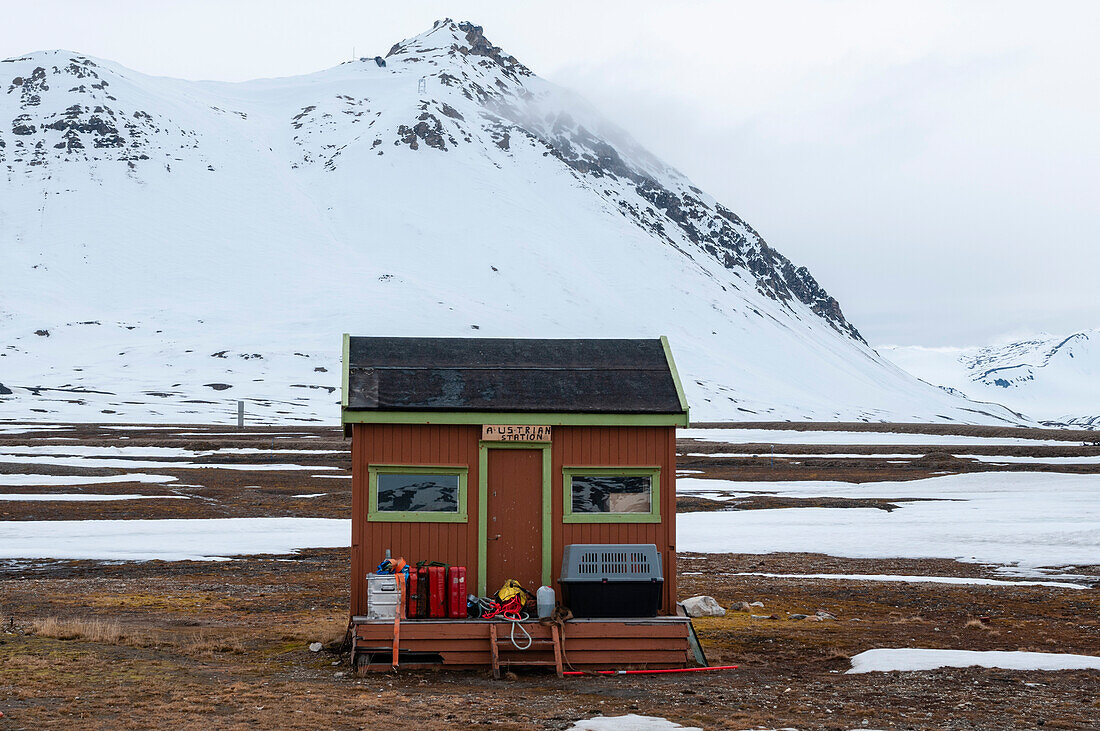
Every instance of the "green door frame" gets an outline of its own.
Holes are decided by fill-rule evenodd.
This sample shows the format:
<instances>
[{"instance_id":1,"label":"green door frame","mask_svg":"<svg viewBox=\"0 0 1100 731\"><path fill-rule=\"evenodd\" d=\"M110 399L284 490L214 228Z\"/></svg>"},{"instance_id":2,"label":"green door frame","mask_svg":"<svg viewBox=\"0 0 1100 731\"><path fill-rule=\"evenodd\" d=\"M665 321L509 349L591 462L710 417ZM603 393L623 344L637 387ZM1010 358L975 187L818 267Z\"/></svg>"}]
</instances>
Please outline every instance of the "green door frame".
<instances>
[{"instance_id":1,"label":"green door frame","mask_svg":"<svg viewBox=\"0 0 1100 731\"><path fill-rule=\"evenodd\" d=\"M551 476L551 452L552 444L547 442L493 442L479 441L478 494L478 596L487 596L487 539L488 473L488 449L529 449L542 450L542 584L549 585L551 577L552 522Z\"/></svg>"}]
</instances>

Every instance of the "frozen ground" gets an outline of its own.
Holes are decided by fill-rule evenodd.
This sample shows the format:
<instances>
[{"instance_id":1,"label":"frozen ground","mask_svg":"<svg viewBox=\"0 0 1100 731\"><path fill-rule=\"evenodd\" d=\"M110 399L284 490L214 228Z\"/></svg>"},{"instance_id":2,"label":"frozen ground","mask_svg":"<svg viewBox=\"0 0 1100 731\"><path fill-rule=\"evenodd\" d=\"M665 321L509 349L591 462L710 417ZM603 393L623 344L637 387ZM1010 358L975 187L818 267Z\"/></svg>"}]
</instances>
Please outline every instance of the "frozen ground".
<instances>
[{"instance_id":1,"label":"frozen ground","mask_svg":"<svg viewBox=\"0 0 1100 731\"><path fill-rule=\"evenodd\" d=\"M32 457L65 456L73 446L113 448L76 450L89 458L161 460L154 472L179 477L166 485L126 482L85 487L8 487L0 492L82 494L97 492L187 494L190 500L0 501L0 549L48 558L0 558L0 596L18 628L0 644L0 711L30 729L105 717L117 725L208 727L222 722L233 725L324 728L342 717L373 728L472 727L485 720L485 707L506 725L568 728L580 718L637 729L639 715L704 729L1034 728L1041 717L1047 728L1086 728L1095 713L1097 671L1048 673L1004 683L1005 672L971 667L924 673L845 674L851 658L870 648L949 648L1097 654L1096 591L1074 589L1097 579L1062 572L1055 581L988 581L994 570L945 560L853 559L806 553L685 554L678 570L680 597L708 593L727 607L739 601L764 601L763 617L740 611L696 624L711 663L741 666L738 671L496 683L477 673L448 674L445 684L416 673L357 679L339 656L308 651L309 642L341 639L346 625L350 491L347 446L338 429L314 429L293 441L227 429L119 430L82 426L0 440L51 449L13 450ZM936 504L965 507L980 490L970 482L894 482L939 469L938 463L896 467L883 460L850 465L843 459L773 467L765 460L687 459L697 474L680 479L684 498L737 485L741 494L717 506L687 499L678 519L684 524L696 519L690 510L753 505L759 509L714 514L732 522L754 512L799 516L801 498L761 498L756 491L808 494L856 488L844 480L871 479L865 490L961 498ZM34 621L75 617L120 624L128 638L122 646L34 634ZM64 472L110 482L127 479L135 470L6 463L7 478L80 481ZM172 470L181 462L262 463L268 461L343 468L329 471ZM1032 480L1038 492L1063 493L1067 475L1001 474L991 478ZM896 499L893 511L841 510L847 517L873 512L902 523L922 505ZM42 656L82 668L76 676L40 672ZM330 451L334 454L261 454L274 438L278 446ZM838 621L795 621L794 615L819 609L834 613ZM378 704L379 681L407 702ZM139 452L149 447L203 452L197 455ZM695 479L706 475L736 476L739 483ZM196 697L219 697L215 706L194 703ZM119 671L139 680L121 685L115 679ZM971 462L966 469L1005 469ZM255 663L278 652L275 663Z\"/></svg>"},{"instance_id":2,"label":"frozen ground","mask_svg":"<svg viewBox=\"0 0 1100 731\"><path fill-rule=\"evenodd\" d=\"M240 555L291 553L303 548L345 547L350 545L351 520L283 517L279 518L43 521L0 521L0 558L46 558L138 561L151 560L175 561L208 560Z\"/></svg>"},{"instance_id":3,"label":"frozen ground","mask_svg":"<svg viewBox=\"0 0 1100 731\"><path fill-rule=\"evenodd\" d=\"M883 648L866 651L854 656L849 674L898 671L920 671L951 667L958 668L974 666L1012 670L1036 670L1047 671L1089 669L1100 670L1100 657L1073 654L1018 651L979 651L936 649L887 649Z\"/></svg>"},{"instance_id":4,"label":"frozen ground","mask_svg":"<svg viewBox=\"0 0 1100 731\"><path fill-rule=\"evenodd\" d=\"M1025 573L1043 567L1096 564L1100 558L1100 476L1015 472L959 474L905 482L853 483L812 481L772 483L689 478L678 480L678 493L685 494L717 489L740 493L762 493L795 498L873 498L889 500L900 507L892 511L866 507L836 508L813 507L688 513L678 516L678 548L683 551L750 553L787 552L814 552L854 558L945 558L1015 567Z\"/></svg>"}]
</instances>

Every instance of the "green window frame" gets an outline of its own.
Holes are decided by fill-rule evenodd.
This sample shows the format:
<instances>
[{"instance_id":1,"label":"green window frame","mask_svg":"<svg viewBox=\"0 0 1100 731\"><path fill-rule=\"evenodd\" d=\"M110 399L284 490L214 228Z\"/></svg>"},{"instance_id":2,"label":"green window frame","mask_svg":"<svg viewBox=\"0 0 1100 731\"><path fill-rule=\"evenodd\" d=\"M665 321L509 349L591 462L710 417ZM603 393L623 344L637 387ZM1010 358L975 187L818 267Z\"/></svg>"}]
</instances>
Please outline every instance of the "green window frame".
<instances>
[{"instance_id":1,"label":"green window frame","mask_svg":"<svg viewBox=\"0 0 1100 731\"><path fill-rule=\"evenodd\" d=\"M660 511L660 467L651 466L647 467L589 466L563 466L563 523L660 523L662 519ZM650 511L646 513L574 513L572 509L572 478L577 475L622 476L647 476L651 477Z\"/></svg>"},{"instance_id":2,"label":"green window frame","mask_svg":"<svg viewBox=\"0 0 1100 731\"><path fill-rule=\"evenodd\" d=\"M468 467L456 465L414 465L374 464L368 466L368 522L431 522L464 523L468 522L467 492ZM379 511L378 506L378 478L380 474L427 475L454 475L458 477L459 492L457 512L415 511Z\"/></svg>"}]
</instances>

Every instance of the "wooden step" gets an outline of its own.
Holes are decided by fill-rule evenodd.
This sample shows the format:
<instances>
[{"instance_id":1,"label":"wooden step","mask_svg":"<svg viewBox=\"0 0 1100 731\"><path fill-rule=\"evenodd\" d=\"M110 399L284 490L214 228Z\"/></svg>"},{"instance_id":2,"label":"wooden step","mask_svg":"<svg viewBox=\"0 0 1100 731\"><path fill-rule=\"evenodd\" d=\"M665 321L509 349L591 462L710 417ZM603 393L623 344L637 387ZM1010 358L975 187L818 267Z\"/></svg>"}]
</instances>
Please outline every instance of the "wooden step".
<instances>
[{"instance_id":1,"label":"wooden step","mask_svg":"<svg viewBox=\"0 0 1100 731\"><path fill-rule=\"evenodd\" d=\"M519 660L509 660L509 665L540 666L555 666L558 677L563 677L561 640L558 625L551 625L551 640L539 640L531 639L531 645L523 651L513 645L515 650L522 653L533 648L536 643L542 647L552 646L554 654L554 660L535 660L525 657ZM500 652L501 638L498 637L497 630L498 625L494 623L489 625L489 640L493 677L499 679L500 675ZM510 636L508 640L509 644L513 644Z\"/></svg>"}]
</instances>

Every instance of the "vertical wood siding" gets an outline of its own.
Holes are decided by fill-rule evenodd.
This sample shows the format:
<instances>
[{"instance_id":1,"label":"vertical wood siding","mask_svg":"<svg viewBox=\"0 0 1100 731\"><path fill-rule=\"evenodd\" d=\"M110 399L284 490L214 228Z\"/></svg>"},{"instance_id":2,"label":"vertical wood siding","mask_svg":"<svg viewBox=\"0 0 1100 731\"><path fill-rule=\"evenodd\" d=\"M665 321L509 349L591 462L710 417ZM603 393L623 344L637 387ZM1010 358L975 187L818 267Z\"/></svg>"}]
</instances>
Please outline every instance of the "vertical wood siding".
<instances>
[{"instance_id":1,"label":"vertical wood siding","mask_svg":"<svg viewBox=\"0 0 1100 731\"><path fill-rule=\"evenodd\" d=\"M477 425L404 425L356 424L353 428L353 501L351 614L366 614L365 574L373 570L389 547L394 557L403 556L407 561L434 560L467 567L470 592L478 585L478 450L481 428ZM564 545L574 543L653 543L662 554L664 582L662 611L674 615L676 595L675 510L675 429L671 427L557 427L553 429L551 484L552 533L551 582L557 587ZM467 466L467 523L367 523L368 487L367 467L371 464L423 464ZM563 524L563 467L576 466L660 466L660 505L662 522L658 524L622 523ZM533 490L529 499L537 504L541 499L541 493Z\"/></svg>"},{"instance_id":2,"label":"vertical wood siding","mask_svg":"<svg viewBox=\"0 0 1100 731\"><path fill-rule=\"evenodd\" d=\"M553 433L552 472L553 543L552 574L554 583L560 578L562 552L565 545L576 543L651 543L656 545L663 558L664 587L662 601L662 611L674 614L676 593L675 566L675 432L674 427L555 427ZM563 468L574 466L660 466L660 497L661 523L563 523L564 489Z\"/></svg>"},{"instance_id":3,"label":"vertical wood siding","mask_svg":"<svg viewBox=\"0 0 1100 731\"><path fill-rule=\"evenodd\" d=\"M478 446L481 426L453 425L406 425L356 424L353 428L353 525L351 614L366 614L365 574L371 572L384 557L387 547L394 557L403 557L411 563L422 560L438 561L467 567L469 585L476 587L478 503ZM410 522L367 522L368 466L374 464L442 465L467 467L467 523Z\"/></svg>"}]
</instances>

